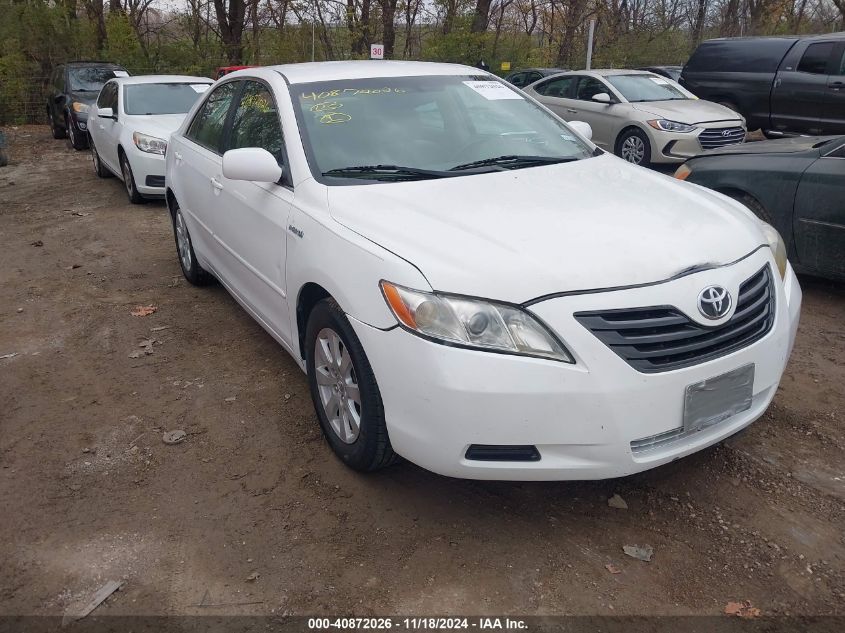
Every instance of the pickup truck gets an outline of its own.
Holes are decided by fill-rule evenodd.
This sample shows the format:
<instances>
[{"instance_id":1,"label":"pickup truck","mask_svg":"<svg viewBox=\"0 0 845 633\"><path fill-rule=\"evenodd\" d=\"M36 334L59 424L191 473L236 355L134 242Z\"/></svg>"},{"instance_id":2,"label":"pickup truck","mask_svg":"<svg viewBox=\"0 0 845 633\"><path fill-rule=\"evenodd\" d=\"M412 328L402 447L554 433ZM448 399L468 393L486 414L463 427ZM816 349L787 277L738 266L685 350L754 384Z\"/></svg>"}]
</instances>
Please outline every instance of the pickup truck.
<instances>
[{"instance_id":1,"label":"pickup truck","mask_svg":"<svg viewBox=\"0 0 845 633\"><path fill-rule=\"evenodd\" d=\"M762 129L767 135L800 134L845 134L845 32L818 36L724 38L709 40L700 44L683 69L680 83L700 98L726 105L745 116L749 130Z\"/></svg>"}]
</instances>

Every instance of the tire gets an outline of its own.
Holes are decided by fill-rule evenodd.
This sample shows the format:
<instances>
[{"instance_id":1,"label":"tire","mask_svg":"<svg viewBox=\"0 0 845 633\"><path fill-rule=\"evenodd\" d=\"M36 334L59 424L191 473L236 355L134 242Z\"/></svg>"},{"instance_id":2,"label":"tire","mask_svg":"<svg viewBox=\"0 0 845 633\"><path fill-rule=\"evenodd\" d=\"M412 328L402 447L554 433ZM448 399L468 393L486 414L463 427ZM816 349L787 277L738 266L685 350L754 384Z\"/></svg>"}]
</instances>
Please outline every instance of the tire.
<instances>
[{"instance_id":1,"label":"tire","mask_svg":"<svg viewBox=\"0 0 845 633\"><path fill-rule=\"evenodd\" d=\"M77 151L81 151L87 148L87 135L82 134L77 128L73 120L72 116L66 115L65 119L68 138L68 143L71 148Z\"/></svg>"},{"instance_id":2,"label":"tire","mask_svg":"<svg viewBox=\"0 0 845 633\"><path fill-rule=\"evenodd\" d=\"M131 167L125 154L122 151L119 156L121 171L125 187L129 201L133 204L143 204L145 201L144 197L138 193Z\"/></svg>"},{"instance_id":3,"label":"tire","mask_svg":"<svg viewBox=\"0 0 845 633\"><path fill-rule=\"evenodd\" d=\"M180 208L174 199L171 205L171 218L173 227L178 259L184 276L191 285L202 287L214 283L214 277L198 263L189 233Z\"/></svg>"},{"instance_id":4,"label":"tire","mask_svg":"<svg viewBox=\"0 0 845 633\"><path fill-rule=\"evenodd\" d=\"M750 210L761 220L769 224L772 224L772 220L771 216L765 207L755 198L749 194L741 192L728 192L727 195L745 206Z\"/></svg>"},{"instance_id":5,"label":"tire","mask_svg":"<svg viewBox=\"0 0 845 633\"><path fill-rule=\"evenodd\" d=\"M48 118L48 122L53 139L63 139L66 135L66 131L56 126L54 119L52 115L49 111L47 112Z\"/></svg>"},{"instance_id":6,"label":"tire","mask_svg":"<svg viewBox=\"0 0 845 633\"><path fill-rule=\"evenodd\" d=\"M92 160L95 174L100 178L109 178L113 175L101 161L94 143L89 138L89 143L91 148Z\"/></svg>"},{"instance_id":7,"label":"tire","mask_svg":"<svg viewBox=\"0 0 845 633\"><path fill-rule=\"evenodd\" d=\"M727 108L739 114L740 114L738 106L734 103L728 100L721 100L716 102L717 104Z\"/></svg>"},{"instance_id":8,"label":"tire","mask_svg":"<svg viewBox=\"0 0 845 633\"><path fill-rule=\"evenodd\" d=\"M346 465L359 472L373 472L395 463L398 459L391 446L386 425L383 404L375 377L363 347L344 313L333 299L327 298L316 304L309 315L305 337L306 363L310 392L322 431L333 451Z\"/></svg>"},{"instance_id":9,"label":"tire","mask_svg":"<svg viewBox=\"0 0 845 633\"><path fill-rule=\"evenodd\" d=\"M9 161L7 153L5 148L0 147L0 167L3 167L7 166Z\"/></svg>"},{"instance_id":10,"label":"tire","mask_svg":"<svg viewBox=\"0 0 845 633\"><path fill-rule=\"evenodd\" d=\"M617 140L616 147L616 155L633 164L645 167L649 166L651 162L651 147L650 142L646 134L638 128L628 128L622 132Z\"/></svg>"}]
</instances>

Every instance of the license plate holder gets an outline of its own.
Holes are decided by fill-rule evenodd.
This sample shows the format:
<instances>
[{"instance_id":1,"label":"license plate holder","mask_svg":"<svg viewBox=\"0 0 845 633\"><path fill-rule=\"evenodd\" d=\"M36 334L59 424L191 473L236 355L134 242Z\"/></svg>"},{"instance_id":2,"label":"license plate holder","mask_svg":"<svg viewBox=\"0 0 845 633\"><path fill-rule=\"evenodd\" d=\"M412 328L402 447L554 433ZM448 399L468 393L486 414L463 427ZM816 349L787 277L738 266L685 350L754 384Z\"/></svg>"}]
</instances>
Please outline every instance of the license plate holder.
<instances>
[{"instance_id":1,"label":"license plate holder","mask_svg":"<svg viewBox=\"0 0 845 633\"><path fill-rule=\"evenodd\" d=\"M752 363L728 372L687 386L685 392L683 419L683 425L685 433L692 433L706 429L750 408L752 403L755 365Z\"/></svg>"}]
</instances>

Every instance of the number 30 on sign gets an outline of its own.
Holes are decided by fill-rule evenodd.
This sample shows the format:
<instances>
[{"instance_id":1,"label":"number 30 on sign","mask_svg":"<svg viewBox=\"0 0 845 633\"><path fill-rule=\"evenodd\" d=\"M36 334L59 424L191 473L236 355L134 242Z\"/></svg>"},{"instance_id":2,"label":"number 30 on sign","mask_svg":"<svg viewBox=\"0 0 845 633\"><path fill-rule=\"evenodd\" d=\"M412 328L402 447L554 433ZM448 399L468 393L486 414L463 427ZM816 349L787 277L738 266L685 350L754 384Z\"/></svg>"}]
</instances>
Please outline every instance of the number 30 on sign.
<instances>
[{"instance_id":1,"label":"number 30 on sign","mask_svg":"<svg viewBox=\"0 0 845 633\"><path fill-rule=\"evenodd\" d=\"M371 59L384 59L384 48L383 44L371 44L370 49L370 55Z\"/></svg>"}]
</instances>

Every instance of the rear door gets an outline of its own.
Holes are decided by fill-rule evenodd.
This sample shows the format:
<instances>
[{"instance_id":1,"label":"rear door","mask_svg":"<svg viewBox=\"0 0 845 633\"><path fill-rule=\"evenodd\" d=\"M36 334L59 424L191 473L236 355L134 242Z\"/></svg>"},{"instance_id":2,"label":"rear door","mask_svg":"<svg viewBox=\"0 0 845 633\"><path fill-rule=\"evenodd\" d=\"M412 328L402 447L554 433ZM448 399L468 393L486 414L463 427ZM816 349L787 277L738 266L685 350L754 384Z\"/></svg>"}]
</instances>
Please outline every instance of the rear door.
<instances>
[{"instance_id":1,"label":"rear door","mask_svg":"<svg viewBox=\"0 0 845 633\"><path fill-rule=\"evenodd\" d=\"M211 226L213 208L220 203L222 162L222 151L225 126L241 82L236 80L223 83L210 91L202 106L198 109L184 135L178 138L174 134L171 140L174 155L170 178L178 182L177 195L196 251L205 257L213 272L220 275L221 250L214 238Z\"/></svg>"},{"instance_id":2,"label":"rear door","mask_svg":"<svg viewBox=\"0 0 845 633\"><path fill-rule=\"evenodd\" d=\"M802 266L811 270L839 276L845 275L845 142L838 149L830 151L812 164L803 174L796 193L794 219L794 232L797 252Z\"/></svg>"},{"instance_id":3,"label":"rear door","mask_svg":"<svg viewBox=\"0 0 845 633\"><path fill-rule=\"evenodd\" d=\"M839 44L838 50L835 54L834 63L831 73L828 77L827 89L821 123L821 127L824 134L845 134L845 42Z\"/></svg>"},{"instance_id":4,"label":"rear door","mask_svg":"<svg viewBox=\"0 0 845 633\"><path fill-rule=\"evenodd\" d=\"M209 224L219 245L219 265L232 293L250 308L263 324L286 342L290 343L290 328L285 285L285 269L287 228L293 201L293 189L286 184L290 180L283 174L282 182L270 183L225 179L221 170L216 177L220 181L219 195L214 205L208 209ZM241 93L236 98L223 150L253 147L263 148L273 155L283 170L287 169L284 139L279 113L271 86L255 79L245 79Z\"/></svg>"},{"instance_id":5,"label":"rear door","mask_svg":"<svg viewBox=\"0 0 845 633\"><path fill-rule=\"evenodd\" d=\"M809 43L799 42L787 56L774 81L771 100L771 113L772 126L777 130L813 134L820 133L832 62L838 47L835 41L814 41Z\"/></svg>"},{"instance_id":6,"label":"rear door","mask_svg":"<svg viewBox=\"0 0 845 633\"><path fill-rule=\"evenodd\" d=\"M567 75L546 80L534 86L532 90L536 95L537 99L556 114L565 120L569 120L573 114L578 112L572 106L573 98L578 76L574 75Z\"/></svg>"}]
</instances>

